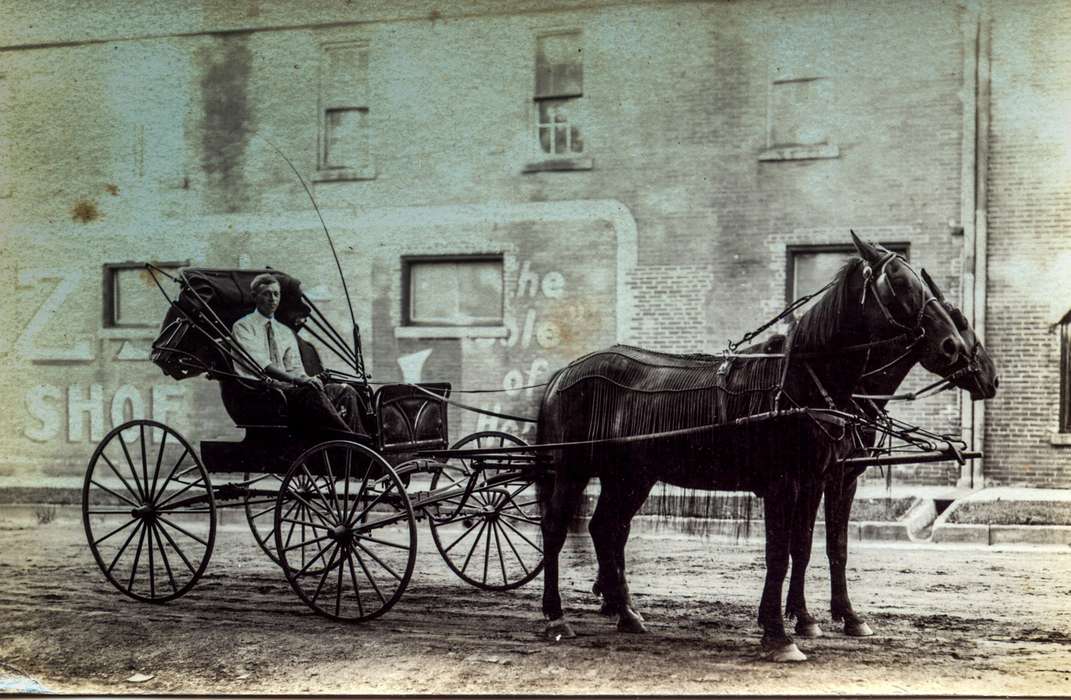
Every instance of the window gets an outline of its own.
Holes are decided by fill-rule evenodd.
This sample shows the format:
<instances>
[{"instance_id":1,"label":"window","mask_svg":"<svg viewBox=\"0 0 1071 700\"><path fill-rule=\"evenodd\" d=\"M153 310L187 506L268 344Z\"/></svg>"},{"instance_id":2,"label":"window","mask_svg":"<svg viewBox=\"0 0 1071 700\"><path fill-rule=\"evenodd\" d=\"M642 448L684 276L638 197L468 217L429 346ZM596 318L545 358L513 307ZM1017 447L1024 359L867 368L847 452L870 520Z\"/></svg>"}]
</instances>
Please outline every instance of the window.
<instances>
[{"instance_id":1,"label":"window","mask_svg":"<svg viewBox=\"0 0 1071 700\"><path fill-rule=\"evenodd\" d=\"M760 156L760 160L784 160L837 157L840 151L831 141L829 130L834 102L832 81L828 78L811 77L773 80L771 84L768 101L767 148Z\"/></svg>"},{"instance_id":2,"label":"window","mask_svg":"<svg viewBox=\"0 0 1071 700\"><path fill-rule=\"evenodd\" d=\"M153 280L152 273L146 269L143 262L105 263L103 285L103 324L105 328L158 328L168 308L168 302ZM152 263L158 268L172 274L190 263L184 262ZM167 289L167 280L157 271L159 283Z\"/></svg>"},{"instance_id":3,"label":"window","mask_svg":"<svg viewBox=\"0 0 1071 700\"><path fill-rule=\"evenodd\" d=\"M530 164L525 170L563 170L590 169L591 161L585 157L584 123L582 34L578 31L539 35L536 41L534 109L534 134L536 162Z\"/></svg>"},{"instance_id":4,"label":"window","mask_svg":"<svg viewBox=\"0 0 1071 700\"><path fill-rule=\"evenodd\" d=\"M361 43L324 44L321 54L320 77L320 131L317 180L357 180L375 178L372 150L368 79L369 52L368 45Z\"/></svg>"},{"instance_id":5,"label":"window","mask_svg":"<svg viewBox=\"0 0 1071 700\"><path fill-rule=\"evenodd\" d=\"M501 325L503 318L503 260L501 255L480 256L419 257L403 259L403 282L404 324L415 326L482 326Z\"/></svg>"},{"instance_id":6,"label":"window","mask_svg":"<svg viewBox=\"0 0 1071 700\"><path fill-rule=\"evenodd\" d=\"M841 267L857 252L853 245L809 245L807 246L789 246L786 294L788 303L802 296L816 292L832 280ZM909 243L881 243L884 247L905 257L909 258ZM810 306L806 305L796 312L797 316Z\"/></svg>"},{"instance_id":7,"label":"window","mask_svg":"<svg viewBox=\"0 0 1071 700\"><path fill-rule=\"evenodd\" d=\"M1060 416L1059 433L1071 433L1071 311L1063 317L1058 325L1060 336L1061 373L1060 378Z\"/></svg>"}]
</instances>

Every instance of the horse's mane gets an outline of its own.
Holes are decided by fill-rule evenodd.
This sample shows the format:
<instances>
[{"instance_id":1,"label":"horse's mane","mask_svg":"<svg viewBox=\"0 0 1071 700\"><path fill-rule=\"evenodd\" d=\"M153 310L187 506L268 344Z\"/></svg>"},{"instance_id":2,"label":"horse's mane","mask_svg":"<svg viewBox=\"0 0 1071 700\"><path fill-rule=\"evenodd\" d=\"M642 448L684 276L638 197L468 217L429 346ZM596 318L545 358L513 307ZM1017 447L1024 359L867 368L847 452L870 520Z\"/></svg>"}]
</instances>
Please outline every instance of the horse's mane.
<instances>
[{"instance_id":1,"label":"horse's mane","mask_svg":"<svg viewBox=\"0 0 1071 700\"><path fill-rule=\"evenodd\" d=\"M793 350L811 349L828 347L842 329L841 325L844 320L842 315L847 307L847 293L850 277L864 261L860 258L854 256L838 271L834 279L834 284L820 297L818 301L799 318L791 332Z\"/></svg>"}]
</instances>

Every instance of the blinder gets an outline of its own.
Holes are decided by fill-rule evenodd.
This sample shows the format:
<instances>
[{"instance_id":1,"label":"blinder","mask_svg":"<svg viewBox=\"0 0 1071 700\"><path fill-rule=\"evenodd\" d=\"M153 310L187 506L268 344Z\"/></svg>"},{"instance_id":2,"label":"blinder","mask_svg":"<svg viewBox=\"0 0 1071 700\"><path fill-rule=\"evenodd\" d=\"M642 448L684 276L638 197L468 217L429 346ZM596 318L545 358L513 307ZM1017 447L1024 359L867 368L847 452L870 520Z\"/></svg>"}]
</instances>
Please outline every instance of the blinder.
<instances>
[{"instance_id":1,"label":"blinder","mask_svg":"<svg viewBox=\"0 0 1071 700\"><path fill-rule=\"evenodd\" d=\"M864 302L867 289L872 290L879 307L886 319L891 325L918 337L924 334L922 319L929 304L938 302L937 298L930 293L928 285L922 284L929 294L912 319L913 314L895 290L886 269L888 263L895 259L900 259L908 269L915 273L903 257L893 252L888 252L881 260L877 267L877 276L870 264L864 263ZM897 318L893 308L901 312L901 318ZM911 319L906 322L902 318Z\"/></svg>"}]
</instances>

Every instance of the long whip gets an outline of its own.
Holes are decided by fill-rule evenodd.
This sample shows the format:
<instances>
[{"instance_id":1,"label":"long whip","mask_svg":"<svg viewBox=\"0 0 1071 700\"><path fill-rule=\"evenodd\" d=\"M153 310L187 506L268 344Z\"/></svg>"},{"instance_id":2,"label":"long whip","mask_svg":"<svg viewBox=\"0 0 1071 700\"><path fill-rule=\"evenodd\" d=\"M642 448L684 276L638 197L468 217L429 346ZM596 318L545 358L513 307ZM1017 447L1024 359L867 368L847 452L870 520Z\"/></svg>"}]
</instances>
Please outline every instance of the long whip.
<instances>
[{"instance_id":1,"label":"long whip","mask_svg":"<svg viewBox=\"0 0 1071 700\"><path fill-rule=\"evenodd\" d=\"M258 136L272 147L287 164L294 173L302 185L318 217L330 247L342 284L343 289L352 323L354 348L357 356L354 365L355 371L363 377L365 376L360 341L359 329L355 316L351 299L348 288L333 241L317 203L310 189L302 175L282 150L267 137Z\"/></svg>"}]
</instances>

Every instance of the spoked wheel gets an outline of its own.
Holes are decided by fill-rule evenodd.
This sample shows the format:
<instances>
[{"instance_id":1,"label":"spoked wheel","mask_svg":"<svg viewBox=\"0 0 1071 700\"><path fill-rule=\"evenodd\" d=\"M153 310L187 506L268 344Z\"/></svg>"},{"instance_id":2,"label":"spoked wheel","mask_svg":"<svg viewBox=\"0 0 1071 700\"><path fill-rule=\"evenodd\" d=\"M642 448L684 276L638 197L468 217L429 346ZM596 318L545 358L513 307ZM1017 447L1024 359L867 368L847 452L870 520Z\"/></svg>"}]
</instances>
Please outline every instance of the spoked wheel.
<instances>
[{"instance_id":1,"label":"spoked wheel","mask_svg":"<svg viewBox=\"0 0 1071 700\"><path fill-rule=\"evenodd\" d=\"M180 597L192 587L204 572L212 551L216 531L215 502L209 477L197 454L180 434L162 423L146 420L134 420L119 426L108 433L93 453L85 477L82 502L84 527L93 556L107 579L120 591L137 600L160 603Z\"/></svg>"},{"instance_id":2,"label":"spoked wheel","mask_svg":"<svg viewBox=\"0 0 1071 700\"><path fill-rule=\"evenodd\" d=\"M279 560L275 547L275 510L278 486L284 481L282 476L272 473L261 474L259 476L246 472L242 481L247 482L254 480L248 487L252 489L276 492L271 494L246 494L243 505L251 532L257 544L274 563L279 564ZM296 507L305 508L295 501ZM298 517L304 517L302 512Z\"/></svg>"},{"instance_id":3,"label":"spoked wheel","mask_svg":"<svg viewBox=\"0 0 1071 700\"><path fill-rule=\"evenodd\" d=\"M417 547L415 515L401 480L387 462L374 450L355 442L339 440L318 444L296 459L280 486L275 511L275 548L288 581L302 600L320 615L348 622L362 622L382 615L400 599L412 575Z\"/></svg>"},{"instance_id":4,"label":"spoked wheel","mask_svg":"<svg viewBox=\"0 0 1071 700\"><path fill-rule=\"evenodd\" d=\"M429 521L435 545L451 570L467 583L485 590L509 590L523 585L539 574L543 567L541 517L534 480L530 474L509 477L511 470L485 469L475 475L475 486L467 501L462 497L474 472L471 458L453 458L436 473L431 482L431 490L446 488L456 494L439 503L434 512L429 512ZM488 431L471 434L458 442L451 449L466 449L524 446L524 441L506 433Z\"/></svg>"}]
</instances>

